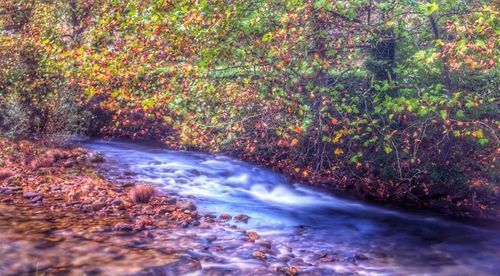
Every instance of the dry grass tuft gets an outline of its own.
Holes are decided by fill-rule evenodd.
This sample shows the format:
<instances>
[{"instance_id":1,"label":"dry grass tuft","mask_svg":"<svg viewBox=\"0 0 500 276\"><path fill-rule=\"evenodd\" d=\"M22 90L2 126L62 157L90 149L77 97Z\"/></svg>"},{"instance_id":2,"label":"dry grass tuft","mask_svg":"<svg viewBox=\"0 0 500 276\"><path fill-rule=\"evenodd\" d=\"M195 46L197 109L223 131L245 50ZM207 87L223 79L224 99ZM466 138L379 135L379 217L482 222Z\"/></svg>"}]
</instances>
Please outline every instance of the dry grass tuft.
<instances>
[{"instance_id":1,"label":"dry grass tuft","mask_svg":"<svg viewBox=\"0 0 500 276\"><path fill-rule=\"evenodd\" d=\"M46 152L46 153L30 162L29 166L32 170L36 170L43 167L50 167L54 165L57 161L69 158L70 154L67 152L63 150L57 149L51 149Z\"/></svg>"},{"instance_id":2,"label":"dry grass tuft","mask_svg":"<svg viewBox=\"0 0 500 276\"><path fill-rule=\"evenodd\" d=\"M135 203L148 203L152 196L154 195L155 191L154 187L153 187L149 185L138 185L134 187L129 191L128 196L131 201Z\"/></svg>"}]
</instances>

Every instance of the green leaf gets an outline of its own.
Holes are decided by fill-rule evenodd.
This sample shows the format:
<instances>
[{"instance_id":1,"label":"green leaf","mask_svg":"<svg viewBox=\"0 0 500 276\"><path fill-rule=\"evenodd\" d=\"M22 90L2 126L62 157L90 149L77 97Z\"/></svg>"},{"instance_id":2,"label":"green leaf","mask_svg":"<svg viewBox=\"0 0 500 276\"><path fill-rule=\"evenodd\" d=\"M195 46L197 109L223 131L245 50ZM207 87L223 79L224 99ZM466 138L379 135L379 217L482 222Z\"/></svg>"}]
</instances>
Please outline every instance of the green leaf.
<instances>
[{"instance_id":1,"label":"green leaf","mask_svg":"<svg viewBox=\"0 0 500 276\"><path fill-rule=\"evenodd\" d=\"M420 6L425 10L425 14L427 15L431 15L432 14L438 9L438 5L434 2L431 3L423 4Z\"/></svg>"},{"instance_id":2,"label":"green leaf","mask_svg":"<svg viewBox=\"0 0 500 276\"><path fill-rule=\"evenodd\" d=\"M272 33L270 32L268 32L262 36L262 41L265 42L271 39L272 37Z\"/></svg>"},{"instance_id":3,"label":"green leaf","mask_svg":"<svg viewBox=\"0 0 500 276\"><path fill-rule=\"evenodd\" d=\"M447 112L446 110L443 110L439 111L439 113L442 119L445 120L447 119Z\"/></svg>"},{"instance_id":4,"label":"green leaf","mask_svg":"<svg viewBox=\"0 0 500 276\"><path fill-rule=\"evenodd\" d=\"M392 151L392 149L390 145L386 144L384 146L384 150L386 154L390 154Z\"/></svg>"}]
</instances>

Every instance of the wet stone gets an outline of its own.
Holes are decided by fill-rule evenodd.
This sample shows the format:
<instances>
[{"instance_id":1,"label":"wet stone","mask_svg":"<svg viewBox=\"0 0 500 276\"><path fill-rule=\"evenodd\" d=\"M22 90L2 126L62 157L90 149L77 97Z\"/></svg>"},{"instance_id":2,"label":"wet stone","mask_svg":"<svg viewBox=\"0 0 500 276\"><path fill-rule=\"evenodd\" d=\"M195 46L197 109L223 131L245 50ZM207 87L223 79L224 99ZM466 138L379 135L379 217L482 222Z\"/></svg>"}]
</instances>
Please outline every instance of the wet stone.
<instances>
[{"instance_id":1,"label":"wet stone","mask_svg":"<svg viewBox=\"0 0 500 276\"><path fill-rule=\"evenodd\" d=\"M70 168L76 165L76 162L71 160L64 162L63 165L64 167L69 168Z\"/></svg>"},{"instance_id":2,"label":"wet stone","mask_svg":"<svg viewBox=\"0 0 500 276\"><path fill-rule=\"evenodd\" d=\"M232 216L226 213L223 213L219 215L219 219L225 221L231 220L232 217L230 217Z\"/></svg>"},{"instance_id":3,"label":"wet stone","mask_svg":"<svg viewBox=\"0 0 500 276\"><path fill-rule=\"evenodd\" d=\"M166 205L171 205L176 204L177 200L176 198L172 197L168 197L166 198L163 200L162 200L161 204Z\"/></svg>"},{"instance_id":4,"label":"wet stone","mask_svg":"<svg viewBox=\"0 0 500 276\"><path fill-rule=\"evenodd\" d=\"M37 202L42 200L42 196L36 196L32 198L31 201L32 202Z\"/></svg>"},{"instance_id":5,"label":"wet stone","mask_svg":"<svg viewBox=\"0 0 500 276\"><path fill-rule=\"evenodd\" d=\"M134 176L138 174L132 171L127 170L123 172L123 176Z\"/></svg>"},{"instance_id":6,"label":"wet stone","mask_svg":"<svg viewBox=\"0 0 500 276\"><path fill-rule=\"evenodd\" d=\"M203 275L206 276L222 276L243 275L237 270L232 268L220 267L211 267L207 269L204 269L203 271Z\"/></svg>"},{"instance_id":7,"label":"wet stone","mask_svg":"<svg viewBox=\"0 0 500 276\"><path fill-rule=\"evenodd\" d=\"M261 251L254 251L252 254L253 257L261 260L265 260L267 257L265 253Z\"/></svg>"},{"instance_id":8,"label":"wet stone","mask_svg":"<svg viewBox=\"0 0 500 276\"><path fill-rule=\"evenodd\" d=\"M123 223L117 223L119 224L115 225L114 229L118 231L124 231L126 232L131 231L133 230L133 226L129 224Z\"/></svg>"},{"instance_id":9,"label":"wet stone","mask_svg":"<svg viewBox=\"0 0 500 276\"><path fill-rule=\"evenodd\" d=\"M23 195L23 197L28 198L33 198L39 196L39 194L35 192L24 192Z\"/></svg>"},{"instance_id":10,"label":"wet stone","mask_svg":"<svg viewBox=\"0 0 500 276\"><path fill-rule=\"evenodd\" d=\"M217 236L213 235L210 235L206 237L206 239L208 242L212 242L216 240L217 240Z\"/></svg>"},{"instance_id":11,"label":"wet stone","mask_svg":"<svg viewBox=\"0 0 500 276\"><path fill-rule=\"evenodd\" d=\"M9 187L0 187L0 193L8 194L12 193L12 189Z\"/></svg>"},{"instance_id":12,"label":"wet stone","mask_svg":"<svg viewBox=\"0 0 500 276\"><path fill-rule=\"evenodd\" d=\"M333 256L327 254L327 255L322 256L318 259L322 262L332 262L336 261L336 258Z\"/></svg>"},{"instance_id":13,"label":"wet stone","mask_svg":"<svg viewBox=\"0 0 500 276\"><path fill-rule=\"evenodd\" d=\"M176 203L177 208L178 208L184 211L184 210L188 210L192 211L196 210L196 206L191 202L193 201L187 200L178 200Z\"/></svg>"},{"instance_id":14,"label":"wet stone","mask_svg":"<svg viewBox=\"0 0 500 276\"><path fill-rule=\"evenodd\" d=\"M151 275L183 275L197 271L201 270L202 268L201 264L198 260L190 258L183 258L183 259L167 264L163 265L146 268L139 272L134 275L140 276Z\"/></svg>"},{"instance_id":15,"label":"wet stone","mask_svg":"<svg viewBox=\"0 0 500 276\"><path fill-rule=\"evenodd\" d=\"M284 266L286 267L281 267L277 268L277 271L285 274L286 275L296 275L301 271L297 268L292 266Z\"/></svg>"},{"instance_id":16,"label":"wet stone","mask_svg":"<svg viewBox=\"0 0 500 276\"><path fill-rule=\"evenodd\" d=\"M171 255L177 253L177 250L171 247L166 247L158 249L161 253L168 255Z\"/></svg>"},{"instance_id":17,"label":"wet stone","mask_svg":"<svg viewBox=\"0 0 500 276\"><path fill-rule=\"evenodd\" d=\"M259 246L260 246L267 249L271 249L272 245L272 243L268 240L263 240L259 242Z\"/></svg>"},{"instance_id":18,"label":"wet stone","mask_svg":"<svg viewBox=\"0 0 500 276\"><path fill-rule=\"evenodd\" d=\"M354 257L356 260L368 260L369 258L365 255L361 253L356 253Z\"/></svg>"},{"instance_id":19,"label":"wet stone","mask_svg":"<svg viewBox=\"0 0 500 276\"><path fill-rule=\"evenodd\" d=\"M114 205L121 205L122 203L121 199L119 198L114 198L110 203Z\"/></svg>"},{"instance_id":20,"label":"wet stone","mask_svg":"<svg viewBox=\"0 0 500 276\"><path fill-rule=\"evenodd\" d=\"M247 232L248 239L249 237L252 240L258 240L260 237L257 233L253 231L251 231Z\"/></svg>"},{"instance_id":21,"label":"wet stone","mask_svg":"<svg viewBox=\"0 0 500 276\"><path fill-rule=\"evenodd\" d=\"M90 162L95 163L101 163L105 161L105 160L104 156L100 153L94 152L96 153L90 153L88 159Z\"/></svg>"},{"instance_id":22,"label":"wet stone","mask_svg":"<svg viewBox=\"0 0 500 276\"><path fill-rule=\"evenodd\" d=\"M250 218L250 217L244 214L239 214L235 216L234 219L235 220L240 222L247 223Z\"/></svg>"}]
</instances>

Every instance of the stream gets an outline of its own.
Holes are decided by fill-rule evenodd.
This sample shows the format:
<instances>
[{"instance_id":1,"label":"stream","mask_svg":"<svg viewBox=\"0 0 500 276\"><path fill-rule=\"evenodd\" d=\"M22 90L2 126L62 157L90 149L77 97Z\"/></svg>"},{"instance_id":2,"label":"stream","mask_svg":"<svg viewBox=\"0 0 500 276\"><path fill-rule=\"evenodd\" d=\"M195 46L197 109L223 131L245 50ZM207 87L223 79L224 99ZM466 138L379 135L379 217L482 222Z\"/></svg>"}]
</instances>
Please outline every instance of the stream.
<instances>
[{"instance_id":1,"label":"stream","mask_svg":"<svg viewBox=\"0 0 500 276\"><path fill-rule=\"evenodd\" d=\"M261 167L223 156L184 151L175 151L142 143L119 141L91 140L82 144L89 149L103 153L106 159L105 169L109 175L119 177L125 173L136 180L156 185L159 190L166 193L174 193L187 197L193 197L200 213L227 213L233 216L241 213L250 216L248 223L238 223L238 227L255 231L264 238L276 244L276 256L298 257L291 264L302 267L314 267L318 275L329 275L335 273L354 273L364 275L496 275L500 270L500 236L497 226L477 226L449 220L436 216L410 213L376 206L359 201L345 199L323 192L314 190L300 184L288 182L284 176ZM245 271L257 262L241 257L251 255L247 252L237 254L217 256L223 259L226 267L238 267Z\"/></svg>"}]
</instances>

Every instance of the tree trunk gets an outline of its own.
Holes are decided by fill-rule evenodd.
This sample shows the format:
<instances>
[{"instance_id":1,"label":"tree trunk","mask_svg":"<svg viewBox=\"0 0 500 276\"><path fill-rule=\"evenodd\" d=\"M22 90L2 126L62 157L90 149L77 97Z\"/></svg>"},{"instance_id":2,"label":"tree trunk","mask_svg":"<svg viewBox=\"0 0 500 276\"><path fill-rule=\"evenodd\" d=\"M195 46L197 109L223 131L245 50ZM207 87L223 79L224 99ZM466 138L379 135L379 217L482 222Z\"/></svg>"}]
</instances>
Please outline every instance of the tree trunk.
<instances>
[{"instance_id":1,"label":"tree trunk","mask_svg":"<svg viewBox=\"0 0 500 276\"><path fill-rule=\"evenodd\" d=\"M446 88L449 92L453 92L454 88L452 80L450 75L449 62L449 58L443 46L439 46L442 61L441 72L441 81ZM435 19L432 15L429 15L429 19L434 37L437 41L441 39L441 35L439 29L439 28Z\"/></svg>"}]
</instances>

